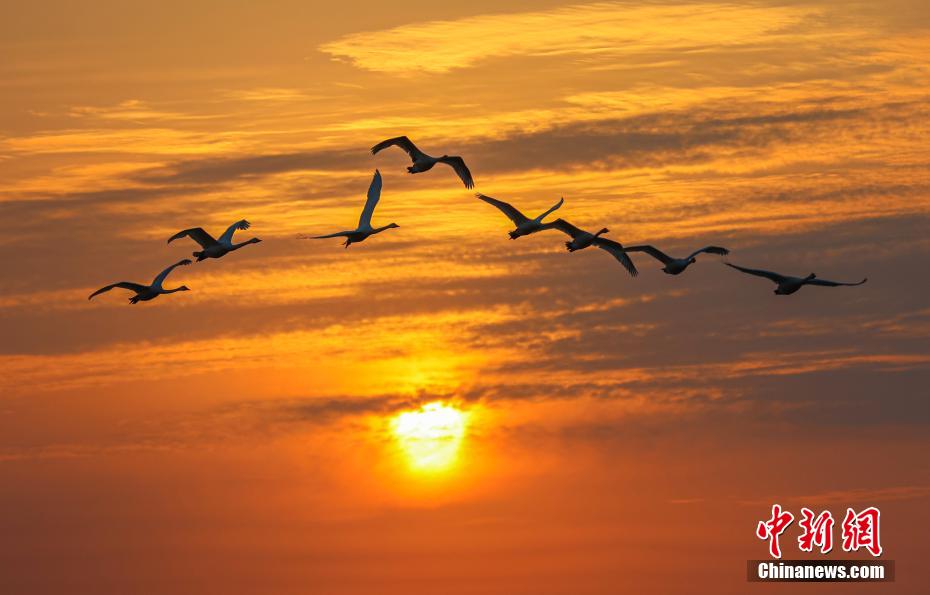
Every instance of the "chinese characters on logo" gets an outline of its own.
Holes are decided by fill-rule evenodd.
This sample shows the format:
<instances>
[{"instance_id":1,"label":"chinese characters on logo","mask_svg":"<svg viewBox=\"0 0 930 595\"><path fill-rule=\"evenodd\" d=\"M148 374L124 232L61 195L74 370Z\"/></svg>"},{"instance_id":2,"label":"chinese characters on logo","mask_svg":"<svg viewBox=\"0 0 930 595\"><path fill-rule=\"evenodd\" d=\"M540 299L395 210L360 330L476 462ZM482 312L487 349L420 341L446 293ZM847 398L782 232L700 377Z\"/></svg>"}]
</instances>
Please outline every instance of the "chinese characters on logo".
<instances>
[{"instance_id":1,"label":"chinese characters on logo","mask_svg":"<svg viewBox=\"0 0 930 595\"><path fill-rule=\"evenodd\" d=\"M833 546L833 532L834 520L830 511L824 511L815 517L814 513L809 509L805 507L800 510L803 518L798 522L804 533L798 538L799 550L807 552L812 552L815 545L819 547L821 553L826 554L832 550Z\"/></svg>"},{"instance_id":2,"label":"chinese characters on logo","mask_svg":"<svg viewBox=\"0 0 930 595\"><path fill-rule=\"evenodd\" d=\"M759 523L756 530L756 534L759 539L769 539L769 554L774 558L781 558L781 552L779 542L779 537L794 520L794 516L790 512L782 511L781 506L775 503L772 507L772 516L770 520Z\"/></svg>"},{"instance_id":3,"label":"chinese characters on logo","mask_svg":"<svg viewBox=\"0 0 930 595\"><path fill-rule=\"evenodd\" d=\"M842 546L845 551L856 551L864 546L873 556L879 556L882 552L879 537L879 529L880 511L874 507L869 507L857 515L851 508L847 508L847 512L842 525L843 539Z\"/></svg>"},{"instance_id":4,"label":"chinese characters on logo","mask_svg":"<svg viewBox=\"0 0 930 595\"><path fill-rule=\"evenodd\" d=\"M855 552L864 547L874 557L881 556L882 550L880 542L880 510L874 507L869 507L858 513L848 507L842 526L842 549L846 552ZM798 524L803 533L797 538L799 551L812 552L816 546L822 554L828 554L833 548L833 530L835 522L831 512L826 510L817 515L810 509L802 507L800 520ZM774 558L781 559L781 549L779 539L796 518L791 512L783 510L780 505L774 503L770 519L759 522L756 529L756 537L769 542L769 553Z\"/></svg>"}]
</instances>

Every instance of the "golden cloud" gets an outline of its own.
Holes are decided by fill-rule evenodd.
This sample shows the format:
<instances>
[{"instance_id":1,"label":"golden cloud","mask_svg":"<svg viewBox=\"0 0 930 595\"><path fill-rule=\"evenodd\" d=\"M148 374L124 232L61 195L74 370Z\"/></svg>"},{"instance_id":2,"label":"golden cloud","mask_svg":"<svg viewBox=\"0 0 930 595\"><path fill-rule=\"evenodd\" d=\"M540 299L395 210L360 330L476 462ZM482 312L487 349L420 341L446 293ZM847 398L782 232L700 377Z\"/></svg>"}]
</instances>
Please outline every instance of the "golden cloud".
<instances>
[{"instance_id":1,"label":"golden cloud","mask_svg":"<svg viewBox=\"0 0 930 595\"><path fill-rule=\"evenodd\" d=\"M440 73L471 66L490 57L576 55L585 56L630 54L658 48L733 45L752 41L764 34L773 34L799 22L811 14L812 10L793 7L743 7L725 4L635 7L613 3L595 3L534 12L480 15L456 20L434 21L400 26L387 30L352 34L320 46L320 50L363 69L393 73Z\"/></svg>"}]
</instances>

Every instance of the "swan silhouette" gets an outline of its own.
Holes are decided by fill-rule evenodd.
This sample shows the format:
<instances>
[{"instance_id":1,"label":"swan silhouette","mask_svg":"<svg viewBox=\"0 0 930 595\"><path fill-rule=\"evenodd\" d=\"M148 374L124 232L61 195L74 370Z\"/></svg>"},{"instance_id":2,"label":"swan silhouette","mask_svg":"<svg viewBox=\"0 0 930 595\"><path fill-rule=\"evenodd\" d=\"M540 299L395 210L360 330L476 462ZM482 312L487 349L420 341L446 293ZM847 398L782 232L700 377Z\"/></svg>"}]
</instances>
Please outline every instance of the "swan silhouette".
<instances>
[{"instance_id":1,"label":"swan silhouette","mask_svg":"<svg viewBox=\"0 0 930 595\"><path fill-rule=\"evenodd\" d=\"M777 288L773 292L778 295L789 295L796 292L806 285L811 285L831 287L842 286L857 286L865 283L867 278L855 283L828 281L830 280L817 279L815 273L810 273L806 278L787 276L768 271L756 269L746 268L728 263L723 263L744 273L767 278L777 284Z\"/></svg>"},{"instance_id":2,"label":"swan silhouette","mask_svg":"<svg viewBox=\"0 0 930 595\"><path fill-rule=\"evenodd\" d=\"M695 263L697 254L706 253L724 255L729 254L729 250L725 248L717 246L707 246L695 251L688 256L683 258L677 258L671 257L651 245L639 245L625 247L625 252L645 252L665 265L662 269L666 274L677 275L683 272L689 265Z\"/></svg>"},{"instance_id":3,"label":"swan silhouette","mask_svg":"<svg viewBox=\"0 0 930 595\"><path fill-rule=\"evenodd\" d=\"M250 223L243 219L233 224L222 234L218 240L214 238L201 227L183 230L168 239L168 243L186 236L198 243L204 250L191 253L199 262L207 258L219 258L246 245L257 243L263 241L257 237L233 245L232 238L236 230L244 230L250 228Z\"/></svg>"},{"instance_id":4,"label":"swan silhouette","mask_svg":"<svg viewBox=\"0 0 930 595\"><path fill-rule=\"evenodd\" d=\"M371 223L372 214L380 198L382 186L382 180L380 172L376 170L368 191L367 198L364 208L359 220L358 227L354 230L343 231L321 236L302 236L298 239L323 239L337 237L347 238L343 244L347 249L352 243L360 243L369 237L387 229L400 227L395 222L378 228L372 228Z\"/></svg>"},{"instance_id":5,"label":"swan silhouette","mask_svg":"<svg viewBox=\"0 0 930 595\"><path fill-rule=\"evenodd\" d=\"M585 249L593 245L613 255L634 278L639 272L621 244L613 240L598 237L609 232L608 228L603 228L594 234L580 229L563 219L559 218L553 222L541 225L541 229L558 229L573 238L565 243L569 252Z\"/></svg>"},{"instance_id":6,"label":"swan silhouette","mask_svg":"<svg viewBox=\"0 0 930 595\"><path fill-rule=\"evenodd\" d=\"M530 219L510 204L479 193L475 196L489 204L493 205L506 215L516 226L515 230L510 231L509 235L511 239L516 239L523 236L532 234L545 229L542 224L542 220L547 216L562 206L564 202L564 198L562 198L552 207L534 219Z\"/></svg>"},{"instance_id":7,"label":"swan silhouette","mask_svg":"<svg viewBox=\"0 0 930 595\"><path fill-rule=\"evenodd\" d=\"M397 146L403 149L409 155L413 165L407 168L408 173L414 174L431 170L436 163L443 163L452 167L467 188L472 189L475 185L470 171L461 157L444 155L437 158L426 154L419 150L406 135L385 140L372 147L371 152L375 154L388 147Z\"/></svg>"},{"instance_id":8,"label":"swan silhouette","mask_svg":"<svg viewBox=\"0 0 930 595\"><path fill-rule=\"evenodd\" d=\"M141 301L148 301L153 299L160 295L173 293L181 291L189 291L189 288L185 285L169 290L164 289L162 285L164 281L172 270L179 266L184 266L192 264L191 259L184 259L170 266L157 275L150 285L146 285L130 282L122 281L100 288L89 296L88 300L100 294L115 288L127 289L136 293L133 297L129 298L130 304L135 304Z\"/></svg>"}]
</instances>

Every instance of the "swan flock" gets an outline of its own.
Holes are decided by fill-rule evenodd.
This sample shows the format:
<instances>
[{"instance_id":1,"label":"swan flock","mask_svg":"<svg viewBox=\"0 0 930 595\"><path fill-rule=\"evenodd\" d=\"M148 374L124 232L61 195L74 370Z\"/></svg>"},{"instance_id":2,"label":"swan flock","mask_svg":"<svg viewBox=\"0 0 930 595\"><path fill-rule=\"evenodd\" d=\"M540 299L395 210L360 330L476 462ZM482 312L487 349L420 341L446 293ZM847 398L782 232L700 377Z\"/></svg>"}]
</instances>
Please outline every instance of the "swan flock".
<instances>
[{"instance_id":1,"label":"swan flock","mask_svg":"<svg viewBox=\"0 0 930 595\"><path fill-rule=\"evenodd\" d=\"M724 247L709 245L681 258L675 258L648 244L624 247L620 242L603 236L610 231L605 226L594 233L581 229L562 218L543 223L545 218L563 206L564 198L535 218L528 217L510 203L477 192L477 198L497 209L507 217L515 227L508 233L511 240L549 230L557 230L568 236L565 246L570 253L594 246L612 255L632 277L639 274L629 254L643 252L661 263L663 272L670 275L679 275L696 262L696 257L701 254L728 255L730 251ZM445 155L433 157L423 152L406 136L399 136L379 142L370 149L374 156L386 148L397 146L407 154L413 164L407 168L408 173L415 174L429 171L438 163L450 166L467 189L472 189L475 185L471 172L462 157ZM231 224L219 238L215 238L200 227L185 229L168 238L168 243L187 237L197 243L202 249L191 254L198 262L208 259L219 259L236 250L263 241L255 237L237 244L232 241L236 231L250 229L250 223L244 219ZM383 184L380 171L376 169L356 228L317 236L300 235L299 239L345 238L342 246L346 248L399 225L393 222L379 227L372 227L372 217L381 197ZM748 268L724 262L728 266L744 274L766 278L776 284L775 295L791 295L807 285L824 287L857 286L866 283L867 277L857 282L839 282L822 279L811 273L805 277L794 277L759 269ZM117 288L129 290L135 294L128 299L131 304L152 300L161 295L190 290L185 284L172 289L164 289L163 283L174 268L192 264L192 260L185 259L171 265L157 275L149 285L123 281L104 286L91 294L88 299Z\"/></svg>"}]
</instances>

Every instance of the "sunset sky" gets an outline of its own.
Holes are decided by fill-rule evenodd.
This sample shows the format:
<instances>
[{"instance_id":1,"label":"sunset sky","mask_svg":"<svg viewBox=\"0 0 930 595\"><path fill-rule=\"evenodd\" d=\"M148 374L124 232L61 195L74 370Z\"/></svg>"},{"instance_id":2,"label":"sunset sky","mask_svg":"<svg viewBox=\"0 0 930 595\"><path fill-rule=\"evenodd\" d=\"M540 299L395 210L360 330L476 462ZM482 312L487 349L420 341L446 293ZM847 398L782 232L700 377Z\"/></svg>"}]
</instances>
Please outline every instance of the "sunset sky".
<instances>
[{"instance_id":1,"label":"sunset sky","mask_svg":"<svg viewBox=\"0 0 930 595\"><path fill-rule=\"evenodd\" d=\"M557 594L794 592L797 587L746 583L746 561L768 555L754 531L776 501L791 510L880 507L885 558L897 561L897 583L809 587L811 593L925 593L930 522L930 62L930 6L925 0L708 3L506 1L438 2L182 1L3 2L0 12L0 539L0 594ZM728 259L705 254L681 276L667 276L650 256L635 253L635 280L602 250L567 253L556 230L510 241L511 223L441 166L413 177L401 150L368 151L379 140L405 133L429 154L463 155L479 190L537 216L564 195L560 216L629 245L649 242L679 257L711 243L732 249ZM165 241L180 229L200 226L217 235L243 217L253 225L235 238L265 240L224 257L175 270L165 284L192 289L131 307L119 289L87 301L88 293L118 280L148 283L161 269L199 249L191 240ZM345 251L336 240L297 240L355 226L374 170L383 173L383 192L373 223L401 225ZM727 268L721 262L867 284L773 296L774 284ZM793 525L781 541L790 558L798 556Z\"/></svg>"}]
</instances>

